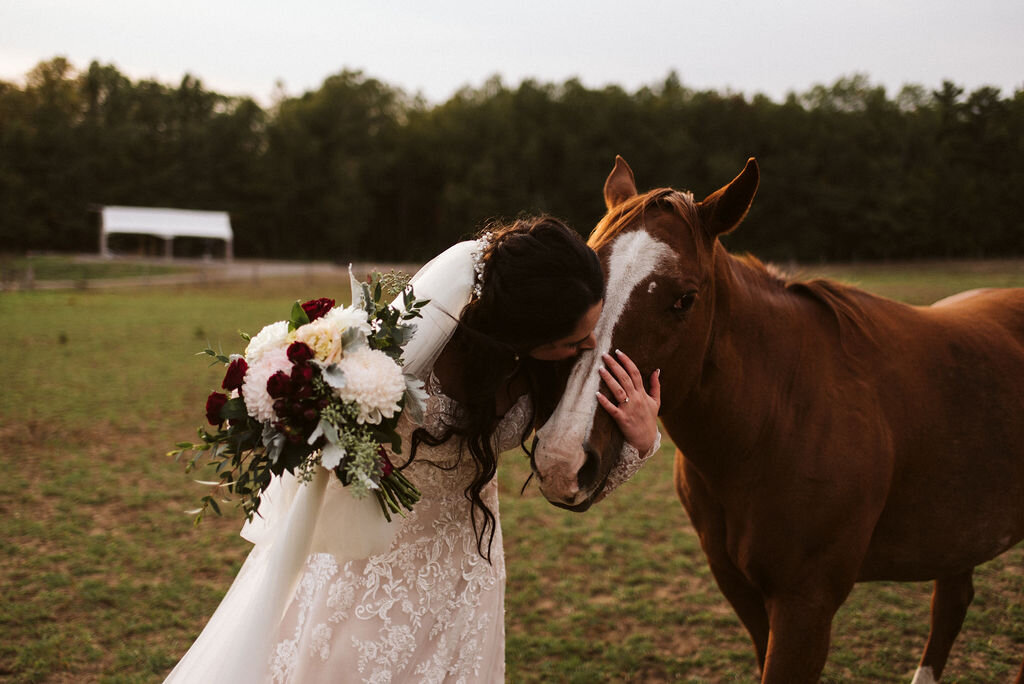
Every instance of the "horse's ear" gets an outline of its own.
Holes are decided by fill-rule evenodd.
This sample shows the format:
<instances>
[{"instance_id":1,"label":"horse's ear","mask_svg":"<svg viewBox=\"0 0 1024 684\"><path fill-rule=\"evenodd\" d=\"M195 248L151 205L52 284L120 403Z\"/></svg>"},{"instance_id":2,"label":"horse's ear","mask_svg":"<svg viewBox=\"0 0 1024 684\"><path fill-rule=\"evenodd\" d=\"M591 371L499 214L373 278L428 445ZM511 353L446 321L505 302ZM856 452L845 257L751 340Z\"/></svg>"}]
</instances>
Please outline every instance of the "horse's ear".
<instances>
[{"instance_id":1,"label":"horse's ear","mask_svg":"<svg viewBox=\"0 0 1024 684\"><path fill-rule=\"evenodd\" d=\"M712 236L717 236L728 232L734 228L743 220L751 205L759 184L759 169L755 158L749 158L742 172L728 184L710 195L699 204L699 209L705 225Z\"/></svg>"},{"instance_id":2,"label":"horse's ear","mask_svg":"<svg viewBox=\"0 0 1024 684\"><path fill-rule=\"evenodd\" d=\"M633 172L622 156L616 155L616 161L613 169L607 178L604 188L604 197L606 206L609 211L622 202L637 194Z\"/></svg>"}]
</instances>

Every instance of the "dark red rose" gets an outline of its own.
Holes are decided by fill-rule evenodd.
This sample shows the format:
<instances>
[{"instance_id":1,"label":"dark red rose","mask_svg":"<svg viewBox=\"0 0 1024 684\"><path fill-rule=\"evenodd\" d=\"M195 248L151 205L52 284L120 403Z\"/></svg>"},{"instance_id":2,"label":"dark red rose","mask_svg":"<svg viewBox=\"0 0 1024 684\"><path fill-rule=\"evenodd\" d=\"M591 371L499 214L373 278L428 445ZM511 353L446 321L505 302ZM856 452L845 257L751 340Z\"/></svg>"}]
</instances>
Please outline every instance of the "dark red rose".
<instances>
[{"instance_id":1,"label":"dark red rose","mask_svg":"<svg viewBox=\"0 0 1024 684\"><path fill-rule=\"evenodd\" d=\"M301 304L302 309L304 310L311 322L323 316L331 310L335 305L335 300L328 298L318 298L320 299L310 300Z\"/></svg>"},{"instance_id":2,"label":"dark red rose","mask_svg":"<svg viewBox=\"0 0 1024 684\"><path fill-rule=\"evenodd\" d=\"M221 411L228 400L228 395L218 392L212 392L207 399L205 408L207 421L212 425L217 426L223 422L220 416Z\"/></svg>"},{"instance_id":3,"label":"dark red rose","mask_svg":"<svg viewBox=\"0 0 1024 684\"><path fill-rule=\"evenodd\" d=\"M313 369L307 365L295 365L292 367L291 378L293 383L296 388L300 387L311 382L313 375Z\"/></svg>"},{"instance_id":4,"label":"dark red rose","mask_svg":"<svg viewBox=\"0 0 1024 684\"><path fill-rule=\"evenodd\" d=\"M248 367L247 362L242 358L238 358L231 362L228 367L222 383L222 388L230 391L240 389L243 383Z\"/></svg>"},{"instance_id":5,"label":"dark red rose","mask_svg":"<svg viewBox=\"0 0 1024 684\"><path fill-rule=\"evenodd\" d=\"M390 460L384 447L382 445L378 447L378 455L380 459L381 470L382 472L382 477L388 477L394 471L394 467Z\"/></svg>"},{"instance_id":6,"label":"dark red rose","mask_svg":"<svg viewBox=\"0 0 1024 684\"><path fill-rule=\"evenodd\" d=\"M277 399L287 395L290 387L290 378L284 371L278 371L267 380L267 392L273 398Z\"/></svg>"},{"instance_id":7,"label":"dark red rose","mask_svg":"<svg viewBox=\"0 0 1024 684\"><path fill-rule=\"evenodd\" d=\"M294 342L288 347L287 354L290 361L294 364L304 364L309 360L313 358L314 354L311 348L303 342Z\"/></svg>"}]
</instances>

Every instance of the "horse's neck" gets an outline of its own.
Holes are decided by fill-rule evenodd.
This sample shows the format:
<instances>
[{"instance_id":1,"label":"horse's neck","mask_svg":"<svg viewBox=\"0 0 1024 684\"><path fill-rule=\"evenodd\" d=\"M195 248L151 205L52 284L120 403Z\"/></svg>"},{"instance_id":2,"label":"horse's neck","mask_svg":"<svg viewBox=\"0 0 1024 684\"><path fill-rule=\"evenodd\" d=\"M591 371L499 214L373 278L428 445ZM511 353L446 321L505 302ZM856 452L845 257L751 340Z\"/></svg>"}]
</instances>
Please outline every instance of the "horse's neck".
<instances>
[{"instance_id":1,"label":"horse's neck","mask_svg":"<svg viewBox=\"0 0 1024 684\"><path fill-rule=\"evenodd\" d=\"M810 316L808 309L798 296L787 289L784 282L753 258L739 258L729 255L720 244L716 246L714 287L715 309L707 360L719 364L721 372L738 375L750 371L752 367L779 368L780 364L797 363L797 355L793 353L801 346L799 339L793 339L794 331L813 329L821 322Z\"/></svg>"},{"instance_id":2,"label":"horse's neck","mask_svg":"<svg viewBox=\"0 0 1024 684\"><path fill-rule=\"evenodd\" d=\"M773 403L785 396L787 382L801 371L801 358L817 336L815 328L820 325L803 303L776 278L761 266L730 256L720 247L715 259L715 314L699 385L686 399L686 405L665 420L666 426L688 457L698 462L707 459L709 468L728 468L735 464L721 462L724 453L739 459L754 457L755 444L779 408Z\"/></svg>"}]
</instances>

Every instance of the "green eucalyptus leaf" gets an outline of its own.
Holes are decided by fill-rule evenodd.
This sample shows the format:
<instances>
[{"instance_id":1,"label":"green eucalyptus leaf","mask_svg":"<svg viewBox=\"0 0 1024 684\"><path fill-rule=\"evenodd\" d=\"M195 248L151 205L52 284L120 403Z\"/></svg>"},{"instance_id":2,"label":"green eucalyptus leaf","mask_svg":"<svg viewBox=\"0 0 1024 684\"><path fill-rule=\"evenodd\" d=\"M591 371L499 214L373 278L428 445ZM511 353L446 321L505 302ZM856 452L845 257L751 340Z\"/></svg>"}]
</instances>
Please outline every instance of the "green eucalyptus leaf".
<instances>
[{"instance_id":1,"label":"green eucalyptus leaf","mask_svg":"<svg viewBox=\"0 0 1024 684\"><path fill-rule=\"evenodd\" d=\"M308 316L298 300L296 300L292 308L289 320L289 331L293 331L299 327L309 323L310 321Z\"/></svg>"}]
</instances>

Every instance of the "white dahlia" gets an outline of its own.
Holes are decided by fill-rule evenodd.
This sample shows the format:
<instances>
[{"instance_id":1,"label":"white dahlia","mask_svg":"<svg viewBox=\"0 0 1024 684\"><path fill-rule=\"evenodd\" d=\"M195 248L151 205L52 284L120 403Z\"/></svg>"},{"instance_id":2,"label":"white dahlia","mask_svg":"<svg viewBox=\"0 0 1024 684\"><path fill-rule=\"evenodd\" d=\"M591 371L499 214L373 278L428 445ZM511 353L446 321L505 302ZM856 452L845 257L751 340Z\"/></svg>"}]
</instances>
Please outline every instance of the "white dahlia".
<instances>
[{"instance_id":1,"label":"white dahlia","mask_svg":"<svg viewBox=\"0 0 1024 684\"><path fill-rule=\"evenodd\" d=\"M399 409L399 404L407 387L400 367L384 352L365 347L346 354L338 365L338 369L344 374L344 386L334 391L344 401L354 401L360 410L356 422L378 424L384 418L392 418Z\"/></svg>"},{"instance_id":2,"label":"white dahlia","mask_svg":"<svg viewBox=\"0 0 1024 684\"><path fill-rule=\"evenodd\" d=\"M242 389L247 411L250 416L262 422L268 422L278 419L273 409L274 400L267 391L267 380L278 371L291 372L292 362L288 359L286 347L278 347L264 351L256 361L250 365L246 373Z\"/></svg>"},{"instance_id":3,"label":"white dahlia","mask_svg":"<svg viewBox=\"0 0 1024 684\"><path fill-rule=\"evenodd\" d=\"M250 366L258 362L269 350L286 348L288 333L289 333L287 321L279 321L266 326L255 336L250 339L245 351L245 359Z\"/></svg>"}]
</instances>

